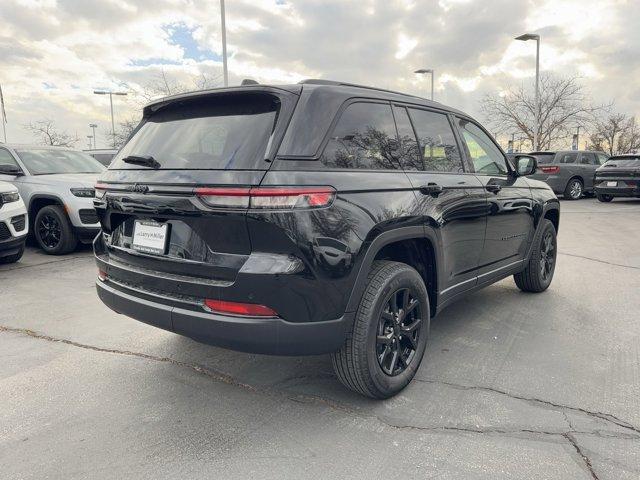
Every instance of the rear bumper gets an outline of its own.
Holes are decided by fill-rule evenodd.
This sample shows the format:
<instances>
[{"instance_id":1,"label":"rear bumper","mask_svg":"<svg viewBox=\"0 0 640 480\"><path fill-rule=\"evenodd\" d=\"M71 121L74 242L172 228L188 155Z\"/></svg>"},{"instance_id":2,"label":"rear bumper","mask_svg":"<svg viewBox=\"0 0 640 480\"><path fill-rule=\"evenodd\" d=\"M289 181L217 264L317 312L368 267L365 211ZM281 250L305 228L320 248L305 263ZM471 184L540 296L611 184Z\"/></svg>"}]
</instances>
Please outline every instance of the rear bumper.
<instances>
[{"instance_id":1,"label":"rear bumper","mask_svg":"<svg viewBox=\"0 0 640 480\"><path fill-rule=\"evenodd\" d=\"M550 175L539 173L526 177L533 179L545 182L556 194L562 194L566 186L567 180L562 177L558 175Z\"/></svg>"},{"instance_id":2,"label":"rear bumper","mask_svg":"<svg viewBox=\"0 0 640 480\"><path fill-rule=\"evenodd\" d=\"M261 318L228 316L185 309L141 298L119 289L109 283L98 280L96 284L98 296L112 310L148 324L189 337L202 343L245 352L276 355L311 355L328 353L338 350L344 341L348 325L353 321L353 314L346 314L339 319L328 321L292 323L279 318Z\"/></svg>"},{"instance_id":3,"label":"rear bumper","mask_svg":"<svg viewBox=\"0 0 640 480\"><path fill-rule=\"evenodd\" d=\"M621 196L630 197L640 197L640 187L604 187L596 186L595 189L596 194L605 195Z\"/></svg>"}]
</instances>

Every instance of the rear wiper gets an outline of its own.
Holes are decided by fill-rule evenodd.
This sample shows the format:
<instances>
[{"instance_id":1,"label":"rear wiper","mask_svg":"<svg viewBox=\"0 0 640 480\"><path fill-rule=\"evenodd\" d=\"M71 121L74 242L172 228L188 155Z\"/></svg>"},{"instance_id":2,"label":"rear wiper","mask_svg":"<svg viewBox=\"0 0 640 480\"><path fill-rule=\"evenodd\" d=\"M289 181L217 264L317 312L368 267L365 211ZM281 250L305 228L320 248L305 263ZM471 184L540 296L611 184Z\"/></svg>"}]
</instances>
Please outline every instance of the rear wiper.
<instances>
[{"instance_id":1,"label":"rear wiper","mask_svg":"<svg viewBox=\"0 0 640 480\"><path fill-rule=\"evenodd\" d=\"M159 169L161 164L155 160L153 156L149 156L129 155L121 160L126 163L144 166L150 167L155 169Z\"/></svg>"}]
</instances>

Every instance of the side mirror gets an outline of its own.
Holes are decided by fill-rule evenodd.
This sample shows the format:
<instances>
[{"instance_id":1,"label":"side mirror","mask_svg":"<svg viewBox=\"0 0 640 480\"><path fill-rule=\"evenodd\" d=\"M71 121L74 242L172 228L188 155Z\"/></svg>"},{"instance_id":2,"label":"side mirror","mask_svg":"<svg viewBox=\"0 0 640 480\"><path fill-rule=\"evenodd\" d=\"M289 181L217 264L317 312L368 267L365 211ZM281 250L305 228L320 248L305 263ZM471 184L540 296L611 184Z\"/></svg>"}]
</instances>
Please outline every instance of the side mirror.
<instances>
[{"instance_id":1,"label":"side mirror","mask_svg":"<svg viewBox=\"0 0 640 480\"><path fill-rule=\"evenodd\" d=\"M535 173L537 169L537 161L535 157L527 155L517 155L514 160L517 174L519 176L526 176L531 175Z\"/></svg>"},{"instance_id":2,"label":"side mirror","mask_svg":"<svg viewBox=\"0 0 640 480\"><path fill-rule=\"evenodd\" d=\"M23 173L21 169L17 166L12 164L0 164L0 174L19 176L23 175Z\"/></svg>"}]
</instances>

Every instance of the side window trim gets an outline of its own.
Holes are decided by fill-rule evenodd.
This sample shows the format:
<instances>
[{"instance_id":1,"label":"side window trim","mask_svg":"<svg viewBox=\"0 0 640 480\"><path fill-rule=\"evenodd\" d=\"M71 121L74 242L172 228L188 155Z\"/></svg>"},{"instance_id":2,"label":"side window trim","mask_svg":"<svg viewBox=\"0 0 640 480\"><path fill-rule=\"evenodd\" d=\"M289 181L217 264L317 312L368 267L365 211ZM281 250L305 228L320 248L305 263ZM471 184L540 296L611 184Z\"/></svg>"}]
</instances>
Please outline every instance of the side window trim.
<instances>
[{"instance_id":1,"label":"side window trim","mask_svg":"<svg viewBox=\"0 0 640 480\"><path fill-rule=\"evenodd\" d=\"M502 156L504 160L507 170L507 174L491 174L494 176L507 176L513 173L510 163L501 147L495 141L491 134L483 127L480 124L468 117L460 115L453 116L457 119L466 121L474 125L478 128L487 136L489 140L498 150ZM462 136L462 132L459 132L460 137L463 142L465 148L464 149L465 153L468 157L470 166L472 170L471 171L476 174L483 175L482 173L475 172L475 170L468 147ZM459 129L460 128L456 121L456 128Z\"/></svg>"}]
</instances>

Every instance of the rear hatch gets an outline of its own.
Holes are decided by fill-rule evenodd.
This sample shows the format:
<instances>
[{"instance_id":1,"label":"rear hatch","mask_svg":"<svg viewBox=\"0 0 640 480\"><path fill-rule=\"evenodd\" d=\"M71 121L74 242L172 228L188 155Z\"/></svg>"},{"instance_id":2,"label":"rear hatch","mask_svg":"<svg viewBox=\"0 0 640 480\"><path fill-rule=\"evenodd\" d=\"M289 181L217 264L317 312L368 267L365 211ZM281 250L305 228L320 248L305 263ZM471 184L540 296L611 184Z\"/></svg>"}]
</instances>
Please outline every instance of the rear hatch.
<instances>
[{"instance_id":1,"label":"rear hatch","mask_svg":"<svg viewBox=\"0 0 640 480\"><path fill-rule=\"evenodd\" d=\"M174 293L199 295L198 288L189 288L189 282L161 282L162 278L202 280L194 284L223 286L232 282L251 252L251 244L246 222L247 196L241 194L260 184L274 156L298 97L296 92L272 87L246 87L193 94L167 99L145 108L143 121L100 179L96 189L96 208L103 228L105 251L97 254L109 256L109 264L123 266L123 271L135 271L152 283Z\"/></svg>"},{"instance_id":2,"label":"rear hatch","mask_svg":"<svg viewBox=\"0 0 640 480\"><path fill-rule=\"evenodd\" d=\"M622 157L609 159L604 165L596 170L595 177L595 184L604 187L636 187L640 181L640 157Z\"/></svg>"}]
</instances>

